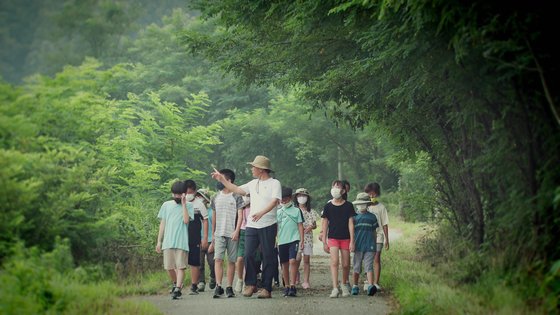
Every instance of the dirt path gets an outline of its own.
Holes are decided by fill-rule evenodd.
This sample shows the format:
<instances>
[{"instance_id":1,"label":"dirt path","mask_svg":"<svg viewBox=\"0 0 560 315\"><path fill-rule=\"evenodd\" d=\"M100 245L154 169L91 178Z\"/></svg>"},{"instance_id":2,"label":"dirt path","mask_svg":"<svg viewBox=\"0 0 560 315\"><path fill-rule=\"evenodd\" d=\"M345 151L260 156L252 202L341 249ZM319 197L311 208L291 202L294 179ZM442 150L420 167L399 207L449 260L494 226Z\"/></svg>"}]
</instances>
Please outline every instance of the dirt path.
<instances>
[{"instance_id":1,"label":"dirt path","mask_svg":"<svg viewBox=\"0 0 560 315\"><path fill-rule=\"evenodd\" d=\"M331 290L331 284L329 266L329 257L323 252L321 243L316 243L314 247L314 255L311 259L312 270L311 279L312 288L307 290L298 288L298 297L283 297L281 288L274 288L272 293L273 299L258 300L255 295L248 299L239 294L234 298L224 298L212 299L213 290L208 289L196 296L183 295L181 300L171 300L170 295L165 293L158 295L137 297L137 299L150 302L165 314L236 314L255 315L260 314L273 315L296 314L300 315L307 314L317 315L324 314L370 314L374 315L387 314L391 313L391 304L388 293L382 291L374 296L370 297L361 292L359 296L352 296L345 298L340 297L335 299L328 297ZM392 232L390 236L391 241L398 239L401 234L397 231Z\"/></svg>"}]
</instances>

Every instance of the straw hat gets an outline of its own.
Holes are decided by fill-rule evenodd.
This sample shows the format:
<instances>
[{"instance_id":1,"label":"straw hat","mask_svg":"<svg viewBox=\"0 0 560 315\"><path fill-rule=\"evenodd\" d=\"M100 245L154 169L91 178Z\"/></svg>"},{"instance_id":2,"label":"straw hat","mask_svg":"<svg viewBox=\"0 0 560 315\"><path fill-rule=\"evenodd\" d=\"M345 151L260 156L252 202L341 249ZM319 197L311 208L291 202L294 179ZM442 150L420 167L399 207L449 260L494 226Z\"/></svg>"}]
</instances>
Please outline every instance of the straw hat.
<instances>
[{"instance_id":1,"label":"straw hat","mask_svg":"<svg viewBox=\"0 0 560 315\"><path fill-rule=\"evenodd\" d=\"M200 188L202 189L198 189L197 192L199 194L208 202L210 202L209 193L207 189Z\"/></svg>"},{"instance_id":2,"label":"straw hat","mask_svg":"<svg viewBox=\"0 0 560 315\"><path fill-rule=\"evenodd\" d=\"M297 190L296 188L295 195L300 194L308 196L310 196L310 195L307 189L305 188L298 188Z\"/></svg>"},{"instance_id":3,"label":"straw hat","mask_svg":"<svg viewBox=\"0 0 560 315\"><path fill-rule=\"evenodd\" d=\"M256 156L253 162L247 162L247 164L249 164L255 167L262 169L266 169L272 171L270 161L266 156L265 156L260 155Z\"/></svg>"},{"instance_id":4,"label":"straw hat","mask_svg":"<svg viewBox=\"0 0 560 315\"><path fill-rule=\"evenodd\" d=\"M355 201L353 201L353 204L356 205L364 204L368 204L372 203L372 202L369 195L368 194L364 192L359 192L361 193L358 193Z\"/></svg>"}]
</instances>

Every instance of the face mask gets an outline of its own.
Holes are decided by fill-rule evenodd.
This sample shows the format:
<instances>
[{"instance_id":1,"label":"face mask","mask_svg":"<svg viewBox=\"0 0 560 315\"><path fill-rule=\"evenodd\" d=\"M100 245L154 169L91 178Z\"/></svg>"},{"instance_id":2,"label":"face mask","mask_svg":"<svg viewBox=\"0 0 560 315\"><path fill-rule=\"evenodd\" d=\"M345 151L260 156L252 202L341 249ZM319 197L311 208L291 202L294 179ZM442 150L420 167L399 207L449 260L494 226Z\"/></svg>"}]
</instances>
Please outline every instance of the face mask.
<instances>
[{"instance_id":1,"label":"face mask","mask_svg":"<svg viewBox=\"0 0 560 315\"><path fill-rule=\"evenodd\" d=\"M365 212L367 208L367 205L363 204L359 204L361 205L356 205L356 207L357 211L361 212Z\"/></svg>"},{"instance_id":2,"label":"face mask","mask_svg":"<svg viewBox=\"0 0 560 315\"><path fill-rule=\"evenodd\" d=\"M341 189L339 188L332 188L331 191L331 196L335 199L340 199L342 195L341 193Z\"/></svg>"},{"instance_id":3,"label":"face mask","mask_svg":"<svg viewBox=\"0 0 560 315\"><path fill-rule=\"evenodd\" d=\"M301 204L306 204L308 199L308 197L304 196L298 196L297 199L298 203Z\"/></svg>"},{"instance_id":4,"label":"face mask","mask_svg":"<svg viewBox=\"0 0 560 315\"><path fill-rule=\"evenodd\" d=\"M225 187L223 183L219 182L217 182L216 187L217 190L220 191L224 189Z\"/></svg>"},{"instance_id":5,"label":"face mask","mask_svg":"<svg viewBox=\"0 0 560 315\"><path fill-rule=\"evenodd\" d=\"M181 198L173 198L174 200L177 204L181 204Z\"/></svg>"},{"instance_id":6,"label":"face mask","mask_svg":"<svg viewBox=\"0 0 560 315\"><path fill-rule=\"evenodd\" d=\"M186 194L186 200L190 202L194 200L195 195L193 194Z\"/></svg>"},{"instance_id":7,"label":"face mask","mask_svg":"<svg viewBox=\"0 0 560 315\"><path fill-rule=\"evenodd\" d=\"M377 197L372 197L370 198L372 203L377 203L378 201Z\"/></svg>"}]
</instances>

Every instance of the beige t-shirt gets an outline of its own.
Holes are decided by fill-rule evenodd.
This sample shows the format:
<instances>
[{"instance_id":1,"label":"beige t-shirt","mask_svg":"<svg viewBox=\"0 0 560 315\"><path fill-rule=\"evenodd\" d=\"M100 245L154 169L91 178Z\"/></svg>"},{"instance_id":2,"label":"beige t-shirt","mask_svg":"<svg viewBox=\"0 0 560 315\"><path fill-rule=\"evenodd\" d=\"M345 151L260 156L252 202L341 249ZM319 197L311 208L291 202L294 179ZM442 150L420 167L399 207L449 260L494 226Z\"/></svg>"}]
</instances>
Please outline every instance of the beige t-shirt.
<instances>
[{"instance_id":1,"label":"beige t-shirt","mask_svg":"<svg viewBox=\"0 0 560 315\"><path fill-rule=\"evenodd\" d=\"M377 218L379 226L376 230L377 238L377 243L381 243L383 244L385 243L383 227L389 224L389 218L388 220L387 210L383 204L379 203L376 205L372 205L368 206L367 211L374 214Z\"/></svg>"}]
</instances>

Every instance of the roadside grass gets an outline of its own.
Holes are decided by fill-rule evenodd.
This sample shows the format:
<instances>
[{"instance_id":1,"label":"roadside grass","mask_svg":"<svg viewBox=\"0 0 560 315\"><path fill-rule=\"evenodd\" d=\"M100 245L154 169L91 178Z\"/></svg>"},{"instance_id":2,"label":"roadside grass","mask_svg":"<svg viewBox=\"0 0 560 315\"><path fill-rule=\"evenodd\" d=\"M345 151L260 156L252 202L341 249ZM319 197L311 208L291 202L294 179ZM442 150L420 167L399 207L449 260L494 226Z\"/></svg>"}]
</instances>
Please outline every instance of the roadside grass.
<instances>
[{"instance_id":1,"label":"roadside grass","mask_svg":"<svg viewBox=\"0 0 560 315\"><path fill-rule=\"evenodd\" d=\"M394 215L390 219L389 229L402 232L402 236L390 244L390 250L382 253L382 271L380 284L395 298L396 308L394 314L542 314L547 312L538 307L529 309L522 296L523 289L509 285L499 276L489 271L482 275L477 282L470 284L459 284L455 281L445 276L444 270L449 271L450 266L443 266L433 267L431 262L422 260L419 253L421 249L416 242L427 231L428 227L422 224L404 222Z\"/></svg>"}]
</instances>

